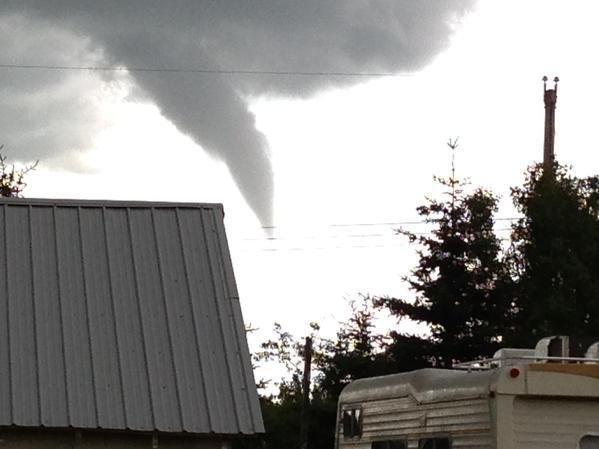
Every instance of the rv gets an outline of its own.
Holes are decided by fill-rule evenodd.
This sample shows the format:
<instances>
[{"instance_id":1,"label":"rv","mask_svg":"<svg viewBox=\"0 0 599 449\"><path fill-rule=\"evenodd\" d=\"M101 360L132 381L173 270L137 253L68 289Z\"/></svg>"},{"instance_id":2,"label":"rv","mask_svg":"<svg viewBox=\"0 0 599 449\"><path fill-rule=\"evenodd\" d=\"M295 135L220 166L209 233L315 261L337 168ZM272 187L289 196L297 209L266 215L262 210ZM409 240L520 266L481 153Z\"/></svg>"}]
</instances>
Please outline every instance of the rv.
<instances>
[{"instance_id":1,"label":"rv","mask_svg":"<svg viewBox=\"0 0 599 449\"><path fill-rule=\"evenodd\" d=\"M535 350L503 349L497 352L493 358L460 364L454 369L427 369L354 381L344 388L339 399L335 449L599 449L599 344L591 345L583 357L569 357L567 337L549 337L540 341Z\"/></svg>"}]
</instances>

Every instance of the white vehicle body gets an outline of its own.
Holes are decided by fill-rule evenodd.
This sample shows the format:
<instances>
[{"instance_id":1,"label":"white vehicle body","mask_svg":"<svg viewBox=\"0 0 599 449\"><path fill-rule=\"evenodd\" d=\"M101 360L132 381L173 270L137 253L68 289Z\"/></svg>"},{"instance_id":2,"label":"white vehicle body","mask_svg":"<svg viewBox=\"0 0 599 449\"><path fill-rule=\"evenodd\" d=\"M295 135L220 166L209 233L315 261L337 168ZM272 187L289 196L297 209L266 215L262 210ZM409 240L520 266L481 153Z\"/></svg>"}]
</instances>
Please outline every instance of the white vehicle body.
<instances>
[{"instance_id":1,"label":"white vehicle body","mask_svg":"<svg viewBox=\"0 0 599 449\"><path fill-rule=\"evenodd\" d=\"M485 370L465 370L424 369L411 372L354 381L343 390L339 399L336 449L553 449L599 449L599 364L586 362L572 363L527 363L518 364Z\"/></svg>"}]
</instances>

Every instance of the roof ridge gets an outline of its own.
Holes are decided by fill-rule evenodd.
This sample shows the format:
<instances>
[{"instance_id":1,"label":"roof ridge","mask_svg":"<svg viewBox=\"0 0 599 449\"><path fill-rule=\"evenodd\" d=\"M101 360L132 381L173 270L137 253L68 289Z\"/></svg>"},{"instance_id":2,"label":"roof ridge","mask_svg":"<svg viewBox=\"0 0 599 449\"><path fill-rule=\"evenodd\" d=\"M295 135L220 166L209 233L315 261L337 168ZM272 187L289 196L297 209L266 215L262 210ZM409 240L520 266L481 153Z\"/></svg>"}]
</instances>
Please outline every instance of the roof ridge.
<instances>
[{"instance_id":1,"label":"roof ridge","mask_svg":"<svg viewBox=\"0 0 599 449\"><path fill-rule=\"evenodd\" d=\"M53 198L0 198L0 204L30 205L49 206L82 207L139 207L143 208L160 207L196 208L211 209L223 209L223 203L188 202L182 201L163 201L141 200L125 200L103 199Z\"/></svg>"}]
</instances>

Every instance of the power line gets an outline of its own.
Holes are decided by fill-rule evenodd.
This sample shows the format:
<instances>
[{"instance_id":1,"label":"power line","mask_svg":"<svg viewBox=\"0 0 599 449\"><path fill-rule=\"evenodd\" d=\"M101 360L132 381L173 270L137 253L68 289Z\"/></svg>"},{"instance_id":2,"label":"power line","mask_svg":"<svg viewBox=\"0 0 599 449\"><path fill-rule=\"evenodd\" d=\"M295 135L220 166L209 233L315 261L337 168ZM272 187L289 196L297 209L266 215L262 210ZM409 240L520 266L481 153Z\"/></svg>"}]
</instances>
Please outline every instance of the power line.
<instances>
[{"instance_id":1,"label":"power line","mask_svg":"<svg viewBox=\"0 0 599 449\"><path fill-rule=\"evenodd\" d=\"M389 222L368 222L346 223L334 223L321 225L320 228L347 227L358 227L381 226L390 226L413 225L420 225L429 224L434 225L435 221L428 222L424 220L412 219L413 220L408 220ZM500 217L493 220L494 221L515 221L520 219L522 217ZM261 226L260 229L271 230L284 228L284 226L279 226L273 225L271 226Z\"/></svg>"},{"instance_id":2,"label":"power line","mask_svg":"<svg viewBox=\"0 0 599 449\"><path fill-rule=\"evenodd\" d=\"M89 71L112 72L133 72L156 73L179 73L202 74L231 75L259 75L282 76L310 77L409 77L414 75L409 73L371 72L316 71L294 71L229 69L166 67L130 67L108 66L81 66L59 65L27 64L0 64L0 68L7 69L52 70L65 71Z\"/></svg>"},{"instance_id":3,"label":"power line","mask_svg":"<svg viewBox=\"0 0 599 449\"><path fill-rule=\"evenodd\" d=\"M270 237L243 238L239 240L246 241L271 241L290 240L321 239L325 238L327 239L350 238L365 238L393 236L392 234L390 235L378 233L373 233L369 234L347 234L325 235L307 235L279 237L269 236Z\"/></svg>"},{"instance_id":4,"label":"power line","mask_svg":"<svg viewBox=\"0 0 599 449\"><path fill-rule=\"evenodd\" d=\"M427 224L427 222L422 220L416 220L412 221L386 222L364 223L350 223L326 224L321 227L356 227L379 226L389 226L406 225L410 225ZM262 226L261 229L276 229L281 226Z\"/></svg>"},{"instance_id":5,"label":"power line","mask_svg":"<svg viewBox=\"0 0 599 449\"><path fill-rule=\"evenodd\" d=\"M376 238L384 238L393 239L397 236L394 234L371 233L369 234L345 234L323 235L306 235L274 237L275 236L250 238L246 238L236 239L239 241L273 242L282 241L313 240L321 240L328 239L332 240L353 239L357 238L361 239ZM417 232L407 231L411 234L418 236L434 235L434 231L425 231ZM503 232L512 230L513 228L505 227L503 228L498 228L494 229L494 232Z\"/></svg>"},{"instance_id":6,"label":"power line","mask_svg":"<svg viewBox=\"0 0 599 449\"><path fill-rule=\"evenodd\" d=\"M298 252L321 251L348 250L352 250L359 249L363 250L368 249L394 249L403 247L403 245L395 244L380 244L376 245L351 245L337 246L301 247L277 248L260 248L250 249L246 248L238 250L245 253L258 252L270 252L274 253L283 252ZM499 241L509 241L509 238L500 238Z\"/></svg>"},{"instance_id":7,"label":"power line","mask_svg":"<svg viewBox=\"0 0 599 449\"><path fill-rule=\"evenodd\" d=\"M319 251L339 250L352 249L374 249L379 248L384 249L399 248L403 246L397 244L391 245L384 245L380 244L378 245L356 245L334 246L305 247L276 248L263 248L249 249L245 248L240 250L242 252L296 252Z\"/></svg>"},{"instance_id":8,"label":"power line","mask_svg":"<svg viewBox=\"0 0 599 449\"><path fill-rule=\"evenodd\" d=\"M248 239L240 239L237 241L248 242L272 242L278 244L283 241L294 242L305 240L314 240L320 243L324 240L334 240L339 241L355 239L370 239L375 238L380 241L383 238L389 241L396 241L396 235L378 234L346 235L339 234L337 235L320 237L316 236L290 237L271 237ZM279 246L277 247L248 249L247 245L243 250L268 251L299 251L354 248L376 248L403 247L404 245L396 243L389 243L385 244L374 244L333 246L313 247L301 246L286 248ZM412 232L412 234L420 237L434 234L434 231L426 231L422 232ZM494 232L502 232L511 231L513 228L497 228ZM498 241L508 241L510 238L502 237L498 237Z\"/></svg>"},{"instance_id":9,"label":"power line","mask_svg":"<svg viewBox=\"0 0 599 449\"><path fill-rule=\"evenodd\" d=\"M295 252L318 251L340 250L353 249L386 249L403 247L403 245L397 243L375 244L351 245L319 246L310 247L308 246L301 246L281 247L278 243L282 241L315 240L320 241L325 240L334 240L369 239L375 238L378 239L385 238L388 240L394 239L395 235L391 234L373 233L367 234L342 234L318 236L318 235L291 237L274 237L248 238L238 239L238 241L273 242L279 246L264 248L250 248L246 247L239 250L242 252ZM420 220L371 223L355 223L333 224L326 225L325 227L351 227L392 225L425 224L435 224ZM493 220L497 222L514 221L520 219L520 217L498 217ZM422 236L433 235L435 231L410 232L417 236ZM492 230L497 233L512 231L512 227L503 227ZM511 239L504 237L499 237L498 241L508 241ZM273 229L277 228L276 226L262 227L268 229Z\"/></svg>"},{"instance_id":10,"label":"power line","mask_svg":"<svg viewBox=\"0 0 599 449\"><path fill-rule=\"evenodd\" d=\"M362 233L356 234L335 234L325 235L311 234L280 236L241 237L234 240L244 242L274 242L287 241L310 240L321 240L326 239L335 240L348 239L389 238L394 238L395 234L375 232L366 234ZM390 222L352 223L329 224L321 226L321 229L333 228L372 227L391 226L414 225L434 225L434 223L427 222L423 220L407 220L403 221ZM407 231L417 236L433 235L435 231ZM494 219L495 222L514 221L521 217L499 217ZM494 228L494 232L502 232L511 231L510 227ZM284 228L279 226L262 226L261 229L274 230Z\"/></svg>"}]
</instances>

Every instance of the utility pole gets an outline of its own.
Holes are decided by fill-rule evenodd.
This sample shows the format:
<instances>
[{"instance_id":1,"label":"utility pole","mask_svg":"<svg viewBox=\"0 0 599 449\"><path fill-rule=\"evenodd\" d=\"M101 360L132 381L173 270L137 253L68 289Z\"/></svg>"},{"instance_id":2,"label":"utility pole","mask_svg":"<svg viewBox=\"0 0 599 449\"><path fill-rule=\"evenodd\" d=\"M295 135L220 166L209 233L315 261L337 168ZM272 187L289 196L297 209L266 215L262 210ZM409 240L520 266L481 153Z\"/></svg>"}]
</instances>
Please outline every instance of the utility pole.
<instances>
[{"instance_id":1,"label":"utility pole","mask_svg":"<svg viewBox=\"0 0 599 449\"><path fill-rule=\"evenodd\" d=\"M312 350L312 338L306 336L304 350L304 366L302 386L302 399L303 399L301 411L300 424L300 449L308 449L308 443L309 413L310 398L311 374Z\"/></svg>"},{"instance_id":2,"label":"utility pole","mask_svg":"<svg viewBox=\"0 0 599 449\"><path fill-rule=\"evenodd\" d=\"M557 97L557 89L559 78L557 77L553 78L554 85L553 89L548 89L547 84L548 78L544 75L543 79L545 114L545 120L544 141L543 166L546 173L553 169L553 165L555 160L554 146L555 128L555 113Z\"/></svg>"}]
</instances>

